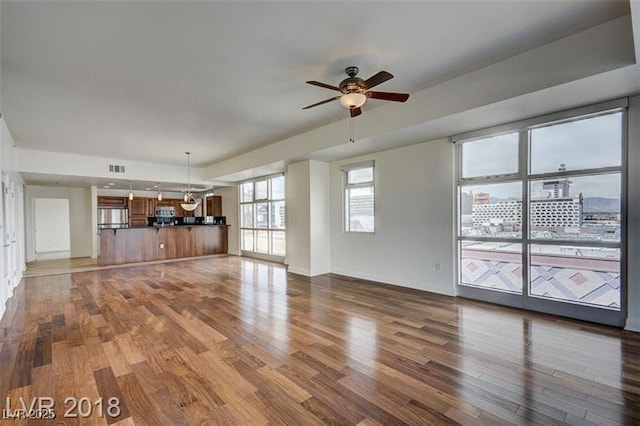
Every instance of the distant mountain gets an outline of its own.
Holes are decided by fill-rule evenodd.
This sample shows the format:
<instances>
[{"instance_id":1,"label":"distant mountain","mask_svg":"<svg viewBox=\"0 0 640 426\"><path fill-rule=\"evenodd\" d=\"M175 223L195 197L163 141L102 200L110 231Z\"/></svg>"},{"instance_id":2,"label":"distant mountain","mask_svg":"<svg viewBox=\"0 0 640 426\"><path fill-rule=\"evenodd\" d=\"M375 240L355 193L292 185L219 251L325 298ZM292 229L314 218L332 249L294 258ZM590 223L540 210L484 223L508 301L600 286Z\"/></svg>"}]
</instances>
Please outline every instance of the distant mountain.
<instances>
[{"instance_id":1,"label":"distant mountain","mask_svg":"<svg viewBox=\"0 0 640 426\"><path fill-rule=\"evenodd\" d=\"M585 197L583 200L583 213L593 213L612 212L620 210L620 199L616 198L590 197Z\"/></svg>"}]
</instances>

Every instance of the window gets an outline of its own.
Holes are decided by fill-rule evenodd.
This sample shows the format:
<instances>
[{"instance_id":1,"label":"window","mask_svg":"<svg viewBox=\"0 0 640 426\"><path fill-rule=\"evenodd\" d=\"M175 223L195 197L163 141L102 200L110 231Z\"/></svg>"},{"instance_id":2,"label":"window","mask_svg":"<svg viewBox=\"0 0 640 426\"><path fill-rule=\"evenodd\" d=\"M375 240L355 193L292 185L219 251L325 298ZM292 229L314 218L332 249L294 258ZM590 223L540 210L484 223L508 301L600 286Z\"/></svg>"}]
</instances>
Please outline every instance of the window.
<instances>
[{"instance_id":1,"label":"window","mask_svg":"<svg viewBox=\"0 0 640 426\"><path fill-rule=\"evenodd\" d=\"M239 188L240 196L241 230L241 251L284 257L286 253L285 214L285 179L283 175L265 177L242 183Z\"/></svg>"},{"instance_id":2,"label":"window","mask_svg":"<svg viewBox=\"0 0 640 426\"><path fill-rule=\"evenodd\" d=\"M368 162L347 166L342 168L344 175L344 220L346 232L354 232L373 233L375 229L375 222L374 207L375 203L374 178L374 162Z\"/></svg>"},{"instance_id":3,"label":"window","mask_svg":"<svg viewBox=\"0 0 640 426\"><path fill-rule=\"evenodd\" d=\"M626 99L518 122L490 129L453 137L457 145L458 255L458 289L460 295L615 325L622 321L625 290L624 271L620 263L624 256L624 164Z\"/></svg>"},{"instance_id":4,"label":"window","mask_svg":"<svg viewBox=\"0 0 640 426\"><path fill-rule=\"evenodd\" d=\"M465 143L462 147L462 178L468 178L486 176L494 176L517 173L518 169L518 133L511 133L506 135L494 136L472 141Z\"/></svg>"}]
</instances>

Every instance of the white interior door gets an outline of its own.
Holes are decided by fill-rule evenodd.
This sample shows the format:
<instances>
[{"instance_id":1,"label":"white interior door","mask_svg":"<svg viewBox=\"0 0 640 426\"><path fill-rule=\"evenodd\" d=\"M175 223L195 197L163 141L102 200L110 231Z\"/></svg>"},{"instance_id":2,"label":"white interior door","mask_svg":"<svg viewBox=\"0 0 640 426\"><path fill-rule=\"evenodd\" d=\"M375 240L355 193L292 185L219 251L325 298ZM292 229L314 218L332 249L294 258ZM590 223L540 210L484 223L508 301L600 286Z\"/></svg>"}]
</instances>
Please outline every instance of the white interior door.
<instances>
[{"instance_id":1,"label":"white interior door","mask_svg":"<svg viewBox=\"0 0 640 426\"><path fill-rule=\"evenodd\" d=\"M0 241L1 245L0 250L0 267L1 287L0 294L1 300L5 300L8 287L10 286L8 260L9 252L9 244L6 231L7 227L7 206L6 193L5 174L2 172L1 183L1 192L0 199L2 203L0 210Z\"/></svg>"},{"instance_id":2,"label":"white interior door","mask_svg":"<svg viewBox=\"0 0 640 426\"><path fill-rule=\"evenodd\" d=\"M34 200L36 255L37 259L46 258L57 258L70 257L70 230L69 199L36 198Z\"/></svg>"}]
</instances>

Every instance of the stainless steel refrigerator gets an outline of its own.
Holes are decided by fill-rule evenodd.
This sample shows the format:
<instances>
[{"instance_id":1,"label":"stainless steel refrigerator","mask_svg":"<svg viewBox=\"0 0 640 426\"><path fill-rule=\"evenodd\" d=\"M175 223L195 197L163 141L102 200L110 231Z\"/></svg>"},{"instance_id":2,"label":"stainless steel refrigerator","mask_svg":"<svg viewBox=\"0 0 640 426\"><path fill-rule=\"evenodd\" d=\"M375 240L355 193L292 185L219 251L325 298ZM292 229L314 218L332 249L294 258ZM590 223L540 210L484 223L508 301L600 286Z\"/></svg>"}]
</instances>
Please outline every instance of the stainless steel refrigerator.
<instances>
[{"instance_id":1,"label":"stainless steel refrigerator","mask_svg":"<svg viewBox=\"0 0 640 426\"><path fill-rule=\"evenodd\" d=\"M98 229L124 228L128 228L128 209L118 208L98 208Z\"/></svg>"}]
</instances>

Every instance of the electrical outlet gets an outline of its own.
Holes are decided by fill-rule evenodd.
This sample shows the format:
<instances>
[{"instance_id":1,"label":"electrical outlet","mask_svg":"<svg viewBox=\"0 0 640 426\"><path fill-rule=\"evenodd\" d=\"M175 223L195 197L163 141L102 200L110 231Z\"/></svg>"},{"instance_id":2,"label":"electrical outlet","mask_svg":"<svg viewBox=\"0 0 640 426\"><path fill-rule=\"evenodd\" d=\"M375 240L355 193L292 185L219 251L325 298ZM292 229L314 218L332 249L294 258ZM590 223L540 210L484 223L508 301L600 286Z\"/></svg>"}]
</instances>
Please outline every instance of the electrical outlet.
<instances>
[{"instance_id":1,"label":"electrical outlet","mask_svg":"<svg viewBox=\"0 0 640 426\"><path fill-rule=\"evenodd\" d=\"M164 249L164 243L160 243L160 249Z\"/></svg>"},{"instance_id":2,"label":"electrical outlet","mask_svg":"<svg viewBox=\"0 0 640 426\"><path fill-rule=\"evenodd\" d=\"M435 270L437 271L441 271L442 269L442 263L440 261L436 261L435 264Z\"/></svg>"}]
</instances>

